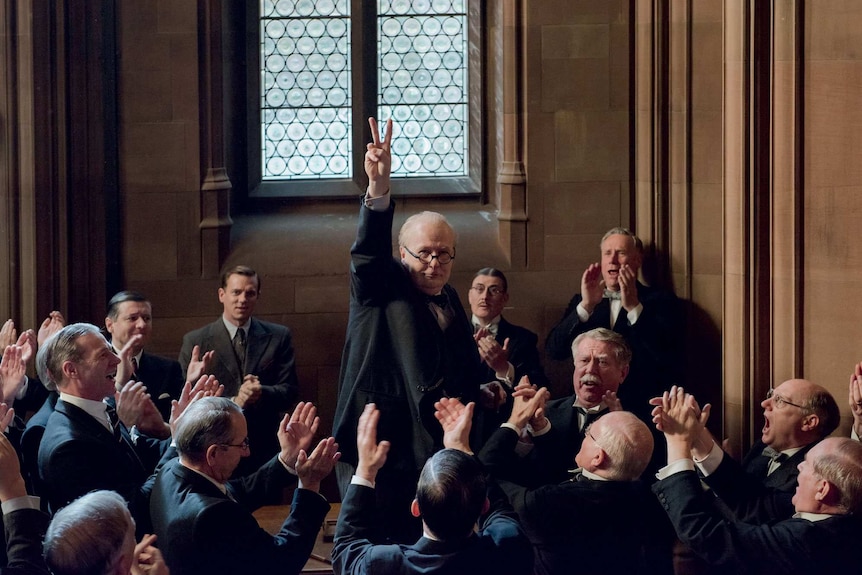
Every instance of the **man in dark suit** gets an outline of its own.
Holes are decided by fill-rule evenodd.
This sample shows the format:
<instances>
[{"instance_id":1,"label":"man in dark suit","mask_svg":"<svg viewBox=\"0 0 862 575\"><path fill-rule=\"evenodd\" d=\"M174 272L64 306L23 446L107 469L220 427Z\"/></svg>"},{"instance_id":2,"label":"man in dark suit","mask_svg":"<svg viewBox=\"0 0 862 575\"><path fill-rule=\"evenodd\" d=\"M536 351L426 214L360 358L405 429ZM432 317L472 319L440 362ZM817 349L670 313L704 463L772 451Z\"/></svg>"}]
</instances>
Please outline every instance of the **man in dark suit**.
<instances>
[{"instance_id":1,"label":"man in dark suit","mask_svg":"<svg viewBox=\"0 0 862 575\"><path fill-rule=\"evenodd\" d=\"M792 493L797 485L798 466L804 459L808 451L818 442L831 434L840 424L840 413L836 402L828 390L807 380L801 379L791 379L770 390L765 400L761 402L765 421L760 440L752 447L743 460L743 469L768 487Z\"/></svg>"},{"instance_id":2,"label":"man in dark suit","mask_svg":"<svg viewBox=\"0 0 862 575\"><path fill-rule=\"evenodd\" d=\"M376 403L383 414L379 436L392 442L392 454L378 476L377 511L386 536L398 541L413 542L420 533L421 524L407 513L418 475L429 456L442 447L442 433L434 418L434 402L444 396L461 397L465 402L476 400L483 380L481 365L469 322L455 290L447 284L454 263L456 234L442 214L427 211L408 218L399 232L400 260L392 257L392 230L395 203L390 200L390 158L391 120L381 143L376 121L370 120L374 142L369 144L364 163L370 184L360 210L357 238L351 249L350 313L339 381L339 393L333 430L345 453L336 470L343 497L358 461L356 446L357 423L366 403Z\"/></svg>"},{"instance_id":3,"label":"man in dark suit","mask_svg":"<svg viewBox=\"0 0 862 575\"><path fill-rule=\"evenodd\" d=\"M605 328L597 328L578 335L573 343L571 352L574 359L573 394L565 397L550 401L544 406L543 414L533 418L528 429L534 445L528 456L528 465L523 466L522 484L532 486L559 483L568 479L572 462L584 439L586 430L593 421L606 414L611 409L619 409L617 395L628 375L632 354L622 335ZM525 389L530 396L533 391Z\"/></svg>"},{"instance_id":4,"label":"man in dark suit","mask_svg":"<svg viewBox=\"0 0 862 575\"><path fill-rule=\"evenodd\" d=\"M501 493L490 503L484 468L469 452L468 437L473 404L462 411L459 422L452 427L466 431L460 436L461 443L456 446L446 441L447 448L434 454L423 468L410 509L415 516L421 517L424 535L412 545L374 544L379 526L374 519L376 476L385 463L391 444L387 441L377 442L377 425L382 413L372 404L368 404L359 419L357 433L359 460L337 522L333 560L334 571L342 575L462 573L526 574L532 571L532 548ZM478 519L479 529L473 532Z\"/></svg>"},{"instance_id":5,"label":"man in dark suit","mask_svg":"<svg viewBox=\"0 0 862 575\"><path fill-rule=\"evenodd\" d=\"M624 408L633 412L646 422L650 419L649 401L672 383L679 381L683 357L679 350L682 336L682 323L678 301L672 293L646 286L636 280L642 261L643 244L639 238L625 228L613 228L604 235L601 244L601 263L590 264L582 276L581 291L573 297L561 319L548 335L545 348L551 359L562 360L569 357L572 342L578 334L599 327L612 329L624 337L632 351L633 358L627 384L620 392L620 399Z\"/></svg>"},{"instance_id":6,"label":"man in dark suit","mask_svg":"<svg viewBox=\"0 0 862 575\"><path fill-rule=\"evenodd\" d=\"M474 276L468 297L472 314L472 322L480 356L486 367L486 381L498 380L503 383L506 390L510 392L523 376L528 376L531 383L540 387L547 387L547 380L542 368L537 347L537 335L525 328L509 323L501 314L509 299L507 279L502 272L494 268L482 268Z\"/></svg>"},{"instance_id":7,"label":"man in dark suit","mask_svg":"<svg viewBox=\"0 0 862 575\"><path fill-rule=\"evenodd\" d=\"M208 370L225 388L225 397L230 397L242 408L248 423L250 440L254 447L251 456L243 460L237 472L241 475L254 471L278 452L278 444L271 431L277 427L282 414L288 411L298 394L298 387L291 333L287 327L253 318L253 313L261 291L260 276L252 269L245 266L237 266L222 273L218 297L223 306L223 316L212 323L185 335L179 360L183 369L187 370L192 362L210 352L214 352Z\"/></svg>"},{"instance_id":8,"label":"man in dark suit","mask_svg":"<svg viewBox=\"0 0 862 575\"><path fill-rule=\"evenodd\" d=\"M800 466L797 488L792 498L795 514L790 518L766 524L754 525L725 519L712 504L711 496L702 489L692 457L696 438L701 435L705 419L695 401L680 388L673 388L655 401L655 419L657 428L664 432L667 444L668 465L659 472L660 481L652 487L675 528L680 539L711 565L722 572L741 574L772 574L841 573L853 569L858 561L858 547L862 531L862 445L846 438L827 438L817 444L808 452Z\"/></svg>"},{"instance_id":9,"label":"man in dark suit","mask_svg":"<svg viewBox=\"0 0 862 575\"><path fill-rule=\"evenodd\" d=\"M152 309L151 304L144 295L133 291L121 291L114 295L108 303L105 326L115 353L119 356L126 344L133 340L129 352L131 368L127 378L142 382L163 419L167 421L170 415L171 400L179 398L185 379L182 369L177 361L151 354L145 351L152 334Z\"/></svg>"},{"instance_id":10,"label":"man in dark suit","mask_svg":"<svg viewBox=\"0 0 862 575\"><path fill-rule=\"evenodd\" d=\"M127 429L103 400L114 393L116 372L119 362L110 345L95 326L88 324L73 324L63 328L40 348L37 358L41 372L46 372L60 393L54 412L49 417L38 453L38 478L52 513L81 495L97 489L117 490L129 503L129 508L142 531L148 526L148 478L153 472L163 452L168 456L165 443L148 440L142 436L133 441Z\"/></svg>"},{"instance_id":11,"label":"man in dark suit","mask_svg":"<svg viewBox=\"0 0 862 575\"><path fill-rule=\"evenodd\" d=\"M99 490L84 495L59 511L53 518L45 536L44 549L45 560L53 575L101 574L106 575L169 575L169 570L159 549L154 546L155 536L146 534L136 546L135 537L136 526L122 497L113 491Z\"/></svg>"},{"instance_id":12,"label":"man in dark suit","mask_svg":"<svg viewBox=\"0 0 862 575\"><path fill-rule=\"evenodd\" d=\"M178 423L175 435L179 457L164 467L157 476L150 503L151 516L159 544L174 575L261 573L298 574L309 556L330 504L318 493L321 479L330 473L339 455L333 438L324 439L309 456L305 453L319 424L313 405L300 403L289 420L286 415L278 427L279 453L251 476L229 481L241 458L246 457L254 446L249 444L245 419L239 407L226 398L204 398L191 405ZM251 512L262 505L279 502L283 491L293 480L293 471L299 477L299 488L295 490L290 512L278 534L272 536L258 525Z\"/></svg>"},{"instance_id":13,"label":"man in dark suit","mask_svg":"<svg viewBox=\"0 0 862 575\"><path fill-rule=\"evenodd\" d=\"M2 573L8 575L48 575L48 570L42 557L41 542L49 521L49 516L41 511L38 497L27 496L24 480L20 472L18 457L13 446L4 434L0 433L0 501L2 505L3 523L5 534ZM8 410L0 403L0 425L4 428L10 423L14 415L13 409Z\"/></svg>"},{"instance_id":14,"label":"man in dark suit","mask_svg":"<svg viewBox=\"0 0 862 575\"><path fill-rule=\"evenodd\" d=\"M572 463L577 467L572 478L561 483L530 489L516 483L523 463L514 451L521 432L543 400L544 389L527 401L516 397L509 420L493 434L479 454L489 473L505 491L535 549L535 573L543 575L570 573L574 564L585 573L627 574L632 573L672 573L671 556L672 530L664 514L650 494L648 486L638 480L650 460L653 449L653 437L647 426L631 413L622 411L608 413L591 424ZM445 429L463 407L457 400L441 400L441 411Z\"/></svg>"}]
</instances>

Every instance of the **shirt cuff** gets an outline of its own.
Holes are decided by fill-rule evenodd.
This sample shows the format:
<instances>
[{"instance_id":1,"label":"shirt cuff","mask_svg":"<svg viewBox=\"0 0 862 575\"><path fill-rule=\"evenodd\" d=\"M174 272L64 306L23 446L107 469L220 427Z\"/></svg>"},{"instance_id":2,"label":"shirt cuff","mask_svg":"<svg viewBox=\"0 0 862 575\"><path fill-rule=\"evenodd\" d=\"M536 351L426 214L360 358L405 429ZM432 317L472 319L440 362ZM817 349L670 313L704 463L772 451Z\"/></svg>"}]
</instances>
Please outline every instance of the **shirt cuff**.
<instances>
[{"instance_id":1,"label":"shirt cuff","mask_svg":"<svg viewBox=\"0 0 862 575\"><path fill-rule=\"evenodd\" d=\"M390 192L388 191L382 196L374 198L369 198L367 191L363 199L363 204L369 209L373 211L385 211L388 209L390 202Z\"/></svg>"},{"instance_id":2,"label":"shirt cuff","mask_svg":"<svg viewBox=\"0 0 862 575\"><path fill-rule=\"evenodd\" d=\"M34 509L38 510L41 508L40 503L40 498L35 496L26 495L10 499L4 502L0 506L4 515L22 509Z\"/></svg>"},{"instance_id":3,"label":"shirt cuff","mask_svg":"<svg viewBox=\"0 0 862 575\"><path fill-rule=\"evenodd\" d=\"M707 456L700 460L695 459L694 461L696 466L705 478L716 471L724 457L724 452L714 441L712 448Z\"/></svg>"},{"instance_id":4,"label":"shirt cuff","mask_svg":"<svg viewBox=\"0 0 862 575\"><path fill-rule=\"evenodd\" d=\"M548 419L548 424L542 429L538 431L534 430L531 425L528 424L527 429L531 436L535 437L539 437L544 435L548 433L551 428L551 424Z\"/></svg>"},{"instance_id":5,"label":"shirt cuff","mask_svg":"<svg viewBox=\"0 0 862 575\"><path fill-rule=\"evenodd\" d=\"M591 314L583 307L582 303L579 303L576 308L576 311L580 321L583 323L589 320Z\"/></svg>"},{"instance_id":6,"label":"shirt cuff","mask_svg":"<svg viewBox=\"0 0 862 575\"><path fill-rule=\"evenodd\" d=\"M521 430L514 424L507 422L505 422L500 425L501 428L505 428L509 429L513 431L520 436L521 434Z\"/></svg>"},{"instance_id":7,"label":"shirt cuff","mask_svg":"<svg viewBox=\"0 0 862 575\"><path fill-rule=\"evenodd\" d=\"M514 366L509 362L507 362L507 370L505 373L497 372L495 373L495 377L501 382L505 384L509 389L512 389L515 372Z\"/></svg>"},{"instance_id":8,"label":"shirt cuff","mask_svg":"<svg viewBox=\"0 0 862 575\"><path fill-rule=\"evenodd\" d=\"M281 454L280 453L276 456L279 462L284 468L289 473L295 476L299 476L296 470L288 465L283 459Z\"/></svg>"},{"instance_id":9,"label":"shirt cuff","mask_svg":"<svg viewBox=\"0 0 862 575\"><path fill-rule=\"evenodd\" d=\"M679 459L660 469L656 474L656 479L661 480L666 479L672 475L686 471L694 471L695 467L694 461L690 459Z\"/></svg>"},{"instance_id":10,"label":"shirt cuff","mask_svg":"<svg viewBox=\"0 0 862 575\"><path fill-rule=\"evenodd\" d=\"M627 318L630 325L634 325L637 321L639 317L643 310L643 304L639 303L635 308L627 313Z\"/></svg>"},{"instance_id":11,"label":"shirt cuff","mask_svg":"<svg viewBox=\"0 0 862 575\"><path fill-rule=\"evenodd\" d=\"M375 483L367 480L357 475L353 475L351 480L351 484L359 485L364 486L370 488L375 488Z\"/></svg>"}]
</instances>

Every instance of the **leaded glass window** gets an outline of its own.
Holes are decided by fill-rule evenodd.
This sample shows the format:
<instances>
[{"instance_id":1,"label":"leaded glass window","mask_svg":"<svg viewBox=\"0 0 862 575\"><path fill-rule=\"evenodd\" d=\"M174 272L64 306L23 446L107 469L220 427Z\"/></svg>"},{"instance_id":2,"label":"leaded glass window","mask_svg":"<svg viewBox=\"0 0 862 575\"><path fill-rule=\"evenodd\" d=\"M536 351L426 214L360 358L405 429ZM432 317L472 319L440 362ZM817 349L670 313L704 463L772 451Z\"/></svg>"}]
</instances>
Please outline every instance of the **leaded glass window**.
<instances>
[{"instance_id":1,"label":"leaded glass window","mask_svg":"<svg viewBox=\"0 0 862 575\"><path fill-rule=\"evenodd\" d=\"M295 180L317 178L353 178L355 169L352 165L352 141L357 119L352 112L351 64L352 60L351 31L351 9L349 0L261 0L261 53L262 167L264 180ZM393 177L448 177L468 175L468 72L466 0L378 0L377 5L377 117L384 121L391 116L395 121L393 149Z\"/></svg>"}]
</instances>

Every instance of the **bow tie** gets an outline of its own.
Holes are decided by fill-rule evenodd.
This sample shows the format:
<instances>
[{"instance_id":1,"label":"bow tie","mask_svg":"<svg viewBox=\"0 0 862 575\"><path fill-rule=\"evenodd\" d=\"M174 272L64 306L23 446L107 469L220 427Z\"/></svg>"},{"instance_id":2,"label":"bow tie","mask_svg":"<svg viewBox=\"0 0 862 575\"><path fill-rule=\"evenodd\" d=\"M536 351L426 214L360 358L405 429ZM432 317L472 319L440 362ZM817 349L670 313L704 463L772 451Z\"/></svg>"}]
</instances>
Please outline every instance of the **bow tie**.
<instances>
[{"instance_id":1,"label":"bow tie","mask_svg":"<svg viewBox=\"0 0 862 575\"><path fill-rule=\"evenodd\" d=\"M788 455L780 452L769 446L766 446L762 452L762 456L769 457L771 461L780 464L789 459Z\"/></svg>"},{"instance_id":2,"label":"bow tie","mask_svg":"<svg viewBox=\"0 0 862 575\"><path fill-rule=\"evenodd\" d=\"M435 295L426 295L426 301L435 305L442 309L446 309L449 304L449 299L445 292Z\"/></svg>"},{"instance_id":3,"label":"bow tie","mask_svg":"<svg viewBox=\"0 0 862 575\"><path fill-rule=\"evenodd\" d=\"M488 334L492 335L492 336L496 337L498 333L498 329L499 323L492 323L494 324L489 324L484 327ZM478 332L483 327L478 324L474 324L474 333Z\"/></svg>"},{"instance_id":4,"label":"bow tie","mask_svg":"<svg viewBox=\"0 0 862 575\"><path fill-rule=\"evenodd\" d=\"M607 289L605 289L603 293L603 297L606 298L613 300L621 300L621 292L619 291L615 291Z\"/></svg>"}]
</instances>

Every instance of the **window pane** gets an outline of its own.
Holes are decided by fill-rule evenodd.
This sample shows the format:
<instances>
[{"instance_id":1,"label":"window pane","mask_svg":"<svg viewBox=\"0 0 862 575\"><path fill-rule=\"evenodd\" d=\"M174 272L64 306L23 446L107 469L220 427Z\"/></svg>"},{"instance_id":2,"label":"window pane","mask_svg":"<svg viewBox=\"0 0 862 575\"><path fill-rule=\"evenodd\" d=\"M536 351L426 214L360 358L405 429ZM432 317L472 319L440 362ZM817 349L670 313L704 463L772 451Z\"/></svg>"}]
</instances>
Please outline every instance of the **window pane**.
<instances>
[{"instance_id":1,"label":"window pane","mask_svg":"<svg viewBox=\"0 0 862 575\"><path fill-rule=\"evenodd\" d=\"M382 120L392 117L395 125L393 136L393 177L467 176L468 80L467 28L466 0L378 0L379 116Z\"/></svg>"},{"instance_id":2,"label":"window pane","mask_svg":"<svg viewBox=\"0 0 862 575\"><path fill-rule=\"evenodd\" d=\"M352 92L350 82L350 8L348 0L261 0L261 66L263 178L270 180L319 178L348 178L352 176L351 153Z\"/></svg>"}]
</instances>

